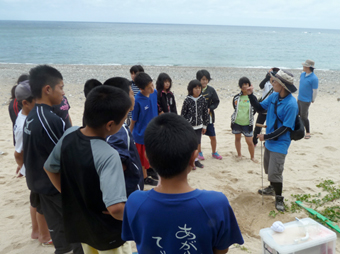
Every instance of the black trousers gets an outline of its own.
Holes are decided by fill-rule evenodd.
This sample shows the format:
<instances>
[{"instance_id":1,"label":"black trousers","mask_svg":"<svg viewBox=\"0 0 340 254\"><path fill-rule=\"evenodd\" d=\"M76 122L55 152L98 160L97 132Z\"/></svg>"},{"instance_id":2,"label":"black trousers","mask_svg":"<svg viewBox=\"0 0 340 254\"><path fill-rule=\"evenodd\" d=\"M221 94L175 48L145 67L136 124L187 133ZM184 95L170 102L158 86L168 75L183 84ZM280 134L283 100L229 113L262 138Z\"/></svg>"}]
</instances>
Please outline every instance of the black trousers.
<instances>
[{"instance_id":1,"label":"black trousers","mask_svg":"<svg viewBox=\"0 0 340 254\"><path fill-rule=\"evenodd\" d=\"M261 129L263 128L259 127L258 128L255 124L255 128L253 134L253 142L255 146L258 142L258 140L257 135L261 133ZM259 112L257 118L256 123L263 124L265 123L266 119L266 114L260 113Z\"/></svg>"},{"instance_id":2,"label":"black trousers","mask_svg":"<svg viewBox=\"0 0 340 254\"><path fill-rule=\"evenodd\" d=\"M50 195L39 194L40 198L40 202L41 208L46 220L55 249L55 254L63 254L69 252L73 250L73 253L78 254L84 254L83 250L80 243L76 243L70 244L67 241L65 237L64 226L62 215L62 206L61 193L54 195L50 196Z\"/></svg>"}]
</instances>

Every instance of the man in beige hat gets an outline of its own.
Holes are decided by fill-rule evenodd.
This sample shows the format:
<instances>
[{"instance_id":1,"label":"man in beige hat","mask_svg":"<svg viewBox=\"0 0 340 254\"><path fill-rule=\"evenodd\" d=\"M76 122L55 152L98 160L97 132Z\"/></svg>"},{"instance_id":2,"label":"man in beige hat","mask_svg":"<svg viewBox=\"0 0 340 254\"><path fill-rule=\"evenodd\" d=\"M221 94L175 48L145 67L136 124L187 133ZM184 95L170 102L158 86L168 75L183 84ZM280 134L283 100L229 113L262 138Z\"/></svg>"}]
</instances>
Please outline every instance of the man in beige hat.
<instances>
[{"instance_id":1,"label":"man in beige hat","mask_svg":"<svg viewBox=\"0 0 340 254\"><path fill-rule=\"evenodd\" d=\"M310 132L310 127L308 117L308 113L310 104L314 102L316 98L317 94L318 84L318 79L314 72L314 61L310 60L306 60L305 63L302 63L303 67L303 71L300 77L299 91L298 98L299 113L302 120L304 124L306 131L305 139L309 139L311 137Z\"/></svg>"},{"instance_id":2,"label":"man in beige hat","mask_svg":"<svg viewBox=\"0 0 340 254\"><path fill-rule=\"evenodd\" d=\"M274 92L261 102L258 102L256 98L253 94L253 85L249 87L247 92L251 105L255 108L257 112L263 112L267 109L267 113L266 122L267 120L266 134L258 134L257 138L265 142L264 163L265 172L268 176L268 180L271 184L266 188L258 190L258 193L262 195L275 196L275 208L279 211L285 211L284 198L282 195L283 185L283 174L285 159L291 142L290 133L295 127L295 120L298 113L298 106L296 100L292 94L298 89L293 85L294 78L292 74L283 70L279 70L276 72L270 72L271 80Z\"/></svg>"}]
</instances>

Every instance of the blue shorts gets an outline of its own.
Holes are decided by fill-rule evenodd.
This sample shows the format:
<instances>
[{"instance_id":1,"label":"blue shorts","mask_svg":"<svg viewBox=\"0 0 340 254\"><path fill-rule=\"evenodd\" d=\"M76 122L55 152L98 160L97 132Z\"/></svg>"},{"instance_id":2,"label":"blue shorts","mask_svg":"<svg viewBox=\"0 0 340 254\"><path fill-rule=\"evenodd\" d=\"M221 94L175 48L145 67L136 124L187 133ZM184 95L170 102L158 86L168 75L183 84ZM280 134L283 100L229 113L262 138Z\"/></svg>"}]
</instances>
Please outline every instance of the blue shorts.
<instances>
[{"instance_id":1,"label":"blue shorts","mask_svg":"<svg viewBox=\"0 0 340 254\"><path fill-rule=\"evenodd\" d=\"M253 132L252 127L251 129L249 125L245 126L242 126L235 123L233 123L232 126L232 133L235 134L241 134L241 133L246 137L251 137L253 136Z\"/></svg>"},{"instance_id":2,"label":"blue shorts","mask_svg":"<svg viewBox=\"0 0 340 254\"><path fill-rule=\"evenodd\" d=\"M214 124L212 123L210 124L208 124L207 127L205 134L205 135L210 136L216 136L215 131Z\"/></svg>"}]
</instances>

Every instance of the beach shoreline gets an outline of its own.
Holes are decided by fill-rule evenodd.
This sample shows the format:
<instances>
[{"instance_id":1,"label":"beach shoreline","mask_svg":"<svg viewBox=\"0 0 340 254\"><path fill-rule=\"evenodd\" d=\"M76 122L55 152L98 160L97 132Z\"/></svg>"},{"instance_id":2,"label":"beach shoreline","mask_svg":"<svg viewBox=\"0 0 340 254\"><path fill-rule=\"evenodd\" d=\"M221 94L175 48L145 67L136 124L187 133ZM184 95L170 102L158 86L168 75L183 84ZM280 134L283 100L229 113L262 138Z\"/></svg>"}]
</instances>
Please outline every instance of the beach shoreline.
<instances>
[{"instance_id":1,"label":"beach shoreline","mask_svg":"<svg viewBox=\"0 0 340 254\"><path fill-rule=\"evenodd\" d=\"M204 169L198 169L190 173L189 182L195 188L219 191L227 196L234 211L245 241L244 247L251 253L261 253L261 245L259 230L271 226L273 222L279 220L283 222L294 221L295 217L303 218L309 216L304 211L293 213L277 214L275 218L269 216L270 211L275 210L273 197L264 197L264 205L257 191L261 186L261 164L250 161L246 143L242 138L242 160L237 159L234 144L234 136L231 132L230 125L230 117L233 111L231 102L233 96L239 92L238 81L242 76L248 77L254 86L256 95L260 96L261 92L257 86L265 76L268 70L263 68L248 68L206 67L213 79L210 83L216 90L220 98L220 104L216 112L216 122L217 144L218 152L223 156L223 160L219 161L211 158L210 144L208 137L202 137L202 150L205 154ZM319 92L316 100L310 108L311 133L313 137L309 140L292 141L285 163L283 193L289 204L292 200L291 194L317 194L321 190L315 186L323 180L331 179L338 184L340 179L338 172L340 161L338 154L339 150L340 134L335 130L340 123L340 115L337 110L340 105L337 99L340 97L340 71L325 71L316 69L315 72L319 79ZM16 178L14 173L16 168L14 157L14 149L12 139L12 127L8 112L8 107L11 89L20 75L27 72L37 64L0 64L0 77L1 113L4 117L0 124L1 131L0 138L0 151L5 152L0 157L1 166L0 171L0 218L2 222L0 226L0 253L12 254L27 253L33 253L42 254L53 250L39 245L38 241L30 239L29 194L24 178ZM74 125L81 126L84 101L83 86L87 79L95 78L103 82L110 77L119 76L130 79L129 70L131 66L117 65L50 65L57 68L63 74L65 86L65 94L71 106L70 115ZM143 66L145 70L153 79L155 84L159 72L167 72L173 80L173 91L176 98L178 113L187 94L186 87L190 80L195 79L195 74L201 67L157 66ZM302 66L300 70L290 70L294 75L294 84L298 87L300 75L302 71ZM261 162L261 144L255 148L255 158ZM247 253L234 245L229 252L234 253ZM337 252L340 252L340 240L337 240ZM266 188L268 183L265 176L264 183Z\"/></svg>"}]
</instances>

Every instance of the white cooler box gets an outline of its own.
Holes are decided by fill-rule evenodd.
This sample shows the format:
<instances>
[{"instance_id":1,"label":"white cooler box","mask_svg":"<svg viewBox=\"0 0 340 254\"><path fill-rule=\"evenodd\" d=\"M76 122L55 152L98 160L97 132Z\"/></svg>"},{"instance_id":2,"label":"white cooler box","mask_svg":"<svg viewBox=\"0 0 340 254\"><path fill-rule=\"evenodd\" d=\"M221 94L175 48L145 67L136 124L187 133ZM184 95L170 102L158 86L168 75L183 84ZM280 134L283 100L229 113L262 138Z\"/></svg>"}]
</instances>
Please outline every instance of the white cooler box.
<instances>
[{"instance_id":1,"label":"white cooler box","mask_svg":"<svg viewBox=\"0 0 340 254\"><path fill-rule=\"evenodd\" d=\"M332 231L324 226L309 218L304 218L299 221L295 221L284 224L285 228L284 232L280 233L275 232L270 228L261 229L260 234L262 242L262 253L265 254L335 254L336 241L337 237L335 232Z\"/></svg>"}]
</instances>

